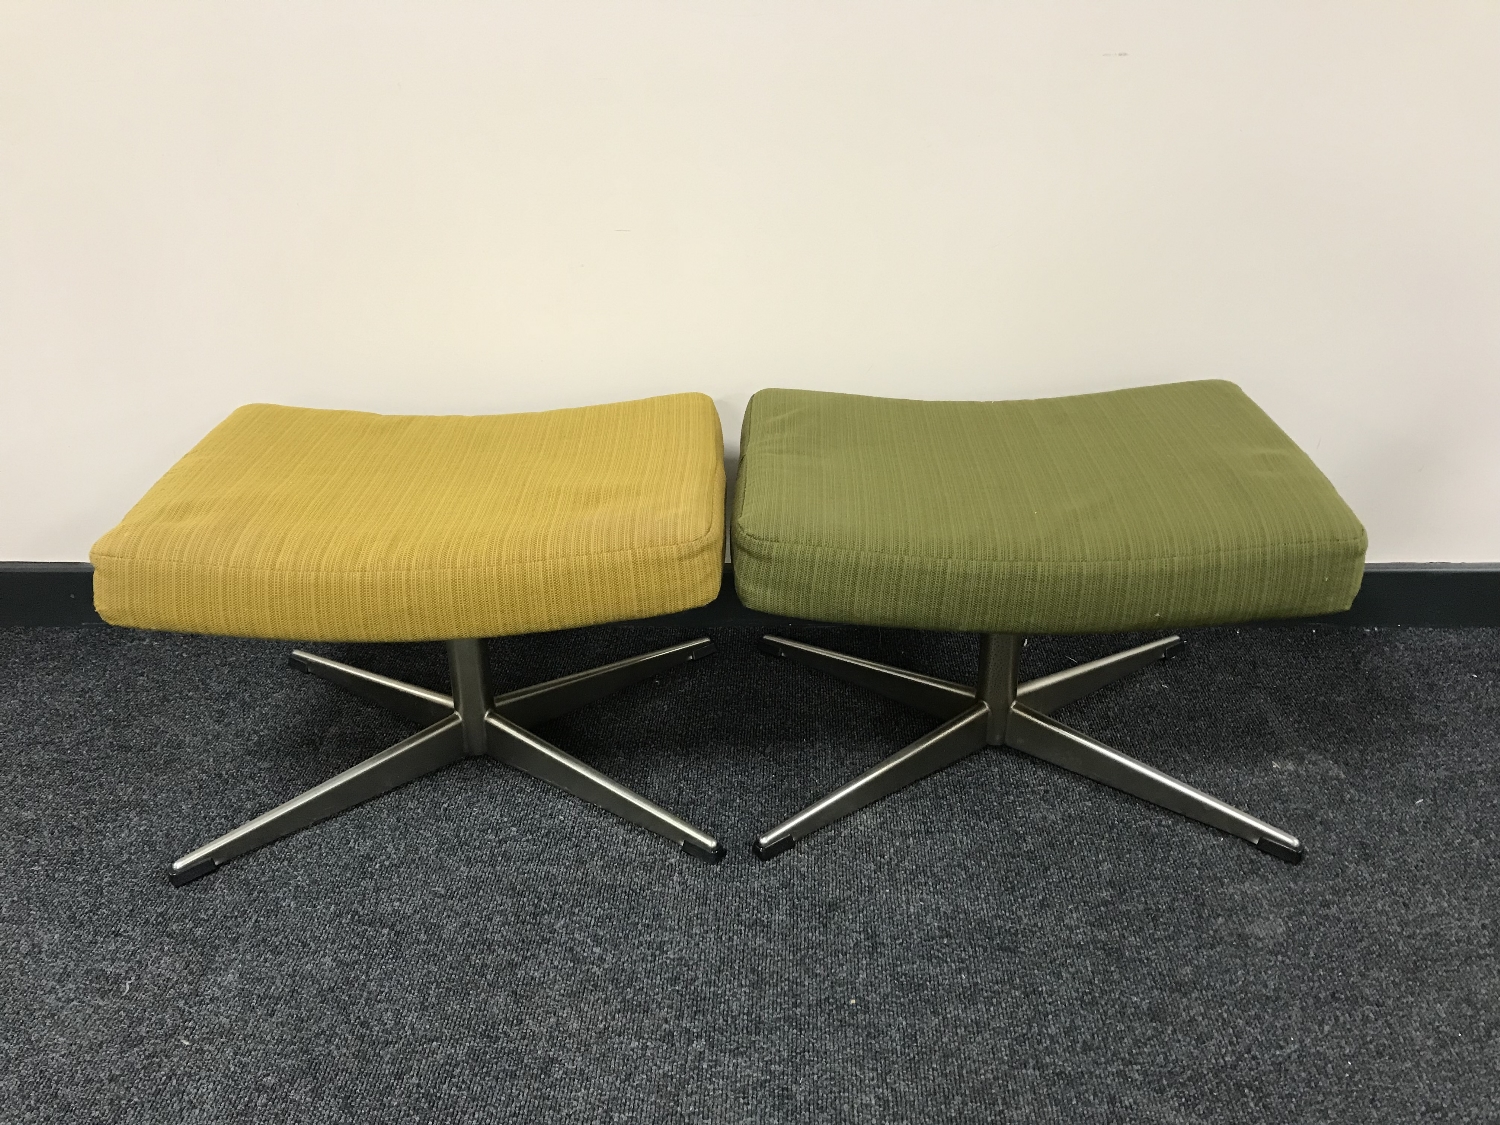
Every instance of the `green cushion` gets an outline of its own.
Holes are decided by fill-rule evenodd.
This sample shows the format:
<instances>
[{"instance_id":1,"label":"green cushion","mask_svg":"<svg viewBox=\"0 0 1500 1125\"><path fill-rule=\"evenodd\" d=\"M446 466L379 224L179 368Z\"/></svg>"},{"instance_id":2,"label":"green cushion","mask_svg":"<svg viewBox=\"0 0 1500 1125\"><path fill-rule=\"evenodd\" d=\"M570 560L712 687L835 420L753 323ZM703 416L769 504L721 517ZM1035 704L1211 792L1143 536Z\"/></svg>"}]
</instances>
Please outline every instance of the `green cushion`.
<instances>
[{"instance_id":1,"label":"green cushion","mask_svg":"<svg viewBox=\"0 0 1500 1125\"><path fill-rule=\"evenodd\" d=\"M1347 609L1361 584L1366 538L1362 525L1309 458L1234 383L1199 381L1053 399L991 402L913 401L783 389L762 390L751 398L744 421L732 536L735 584L745 605L771 613L826 621L982 632L1055 633L1133 630L1305 616Z\"/></svg>"}]
</instances>

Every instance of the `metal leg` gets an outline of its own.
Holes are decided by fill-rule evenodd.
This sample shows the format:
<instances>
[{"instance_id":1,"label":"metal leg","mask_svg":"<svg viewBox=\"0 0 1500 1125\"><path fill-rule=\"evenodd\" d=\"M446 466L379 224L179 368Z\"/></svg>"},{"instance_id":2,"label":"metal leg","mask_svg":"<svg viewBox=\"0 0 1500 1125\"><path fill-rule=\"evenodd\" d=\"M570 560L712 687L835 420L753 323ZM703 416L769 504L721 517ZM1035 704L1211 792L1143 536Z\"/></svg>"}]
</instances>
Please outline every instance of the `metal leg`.
<instances>
[{"instance_id":1,"label":"metal leg","mask_svg":"<svg viewBox=\"0 0 1500 1125\"><path fill-rule=\"evenodd\" d=\"M710 638L704 637L581 672L575 673L501 695L494 699L494 710L514 723L529 725L542 723L595 701L673 666L713 653L716 648Z\"/></svg>"},{"instance_id":2,"label":"metal leg","mask_svg":"<svg viewBox=\"0 0 1500 1125\"><path fill-rule=\"evenodd\" d=\"M296 649L290 664L390 710L429 725L422 731L175 861L169 871L172 884L181 886L215 870L219 865L462 758L489 754L680 844L685 851L714 862L725 854L717 841L516 725L507 712L514 710L534 718L556 715L673 665L714 651L707 637L495 698L490 690L484 640L458 639L447 642L453 695L444 695Z\"/></svg>"},{"instance_id":3,"label":"metal leg","mask_svg":"<svg viewBox=\"0 0 1500 1125\"><path fill-rule=\"evenodd\" d=\"M1306 851L1297 838L1060 723L1019 703L1013 707L1005 743L1010 747L1105 784L1253 843L1261 850L1291 863L1300 863Z\"/></svg>"},{"instance_id":4,"label":"metal leg","mask_svg":"<svg viewBox=\"0 0 1500 1125\"><path fill-rule=\"evenodd\" d=\"M1180 649L1184 642L1176 635L1136 647L1023 683L1017 688L1016 699L1035 713L1047 714L1106 685L1140 670Z\"/></svg>"},{"instance_id":5,"label":"metal leg","mask_svg":"<svg viewBox=\"0 0 1500 1125\"><path fill-rule=\"evenodd\" d=\"M885 665L774 635L765 635L760 643L762 651L823 671L836 677L943 719L951 718L973 707L976 698L974 688Z\"/></svg>"},{"instance_id":6,"label":"metal leg","mask_svg":"<svg viewBox=\"0 0 1500 1125\"><path fill-rule=\"evenodd\" d=\"M790 848L799 840L832 822L873 803L972 754L985 746L989 709L986 704L978 703L890 757L759 838L753 845L754 854L761 859L768 859Z\"/></svg>"},{"instance_id":7,"label":"metal leg","mask_svg":"<svg viewBox=\"0 0 1500 1125\"><path fill-rule=\"evenodd\" d=\"M1023 646L1023 638L1013 634L988 634L981 637L980 654L976 695L990 708L986 733L987 744L993 746L1003 745L1005 733L1012 705L1015 699L1020 653Z\"/></svg>"},{"instance_id":8,"label":"metal leg","mask_svg":"<svg viewBox=\"0 0 1500 1125\"><path fill-rule=\"evenodd\" d=\"M449 640L446 644L449 658L450 680L455 700L455 709L462 723L466 755L472 757L482 756L488 751L488 742L485 723L492 695L489 685L488 669L484 642L477 639Z\"/></svg>"},{"instance_id":9,"label":"metal leg","mask_svg":"<svg viewBox=\"0 0 1500 1125\"><path fill-rule=\"evenodd\" d=\"M755 841L754 854L764 859L779 853L813 831L916 780L985 745L1006 746L1043 759L1249 841L1264 852L1291 863L1300 863L1306 850L1295 837L1047 717L1047 713L1173 653L1184 643L1175 635L1017 685L1020 638L1003 633L981 637L980 683L977 690L768 634L760 643L764 651L803 663L951 721Z\"/></svg>"},{"instance_id":10,"label":"metal leg","mask_svg":"<svg viewBox=\"0 0 1500 1125\"><path fill-rule=\"evenodd\" d=\"M513 767L677 843L686 851L710 862L716 862L724 857L724 849L715 839L491 710L485 721L490 755Z\"/></svg>"},{"instance_id":11,"label":"metal leg","mask_svg":"<svg viewBox=\"0 0 1500 1125\"><path fill-rule=\"evenodd\" d=\"M444 719L178 859L171 865L170 876L173 885L181 886L215 870L221 864L444 767L464 757L461 721L455 714Z\"/></svg>"},{"instance_id":12,"label":"metal leg","mask_svg":"<svg viewBox=\"0 0 1500 1125\"><path fill-rule=\"evenodd\" d=\"M294 650L289 657L289 666L331 683L369 702L414 721L426 724L434 723L454 712L452 697L300 650Z\"/></svg>"}]
</instances>

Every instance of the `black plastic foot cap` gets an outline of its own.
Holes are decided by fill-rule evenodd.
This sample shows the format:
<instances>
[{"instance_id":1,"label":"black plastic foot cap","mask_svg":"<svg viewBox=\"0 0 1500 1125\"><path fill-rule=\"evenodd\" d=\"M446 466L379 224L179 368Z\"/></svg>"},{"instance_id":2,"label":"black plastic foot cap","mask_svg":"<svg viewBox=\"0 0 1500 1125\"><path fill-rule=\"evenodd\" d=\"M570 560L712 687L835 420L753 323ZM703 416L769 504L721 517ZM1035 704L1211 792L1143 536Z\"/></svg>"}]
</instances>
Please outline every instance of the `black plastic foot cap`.
<instances>
[{"instance_id":1,"label":"black plastic foot cap","mask_svg":"<svg viewBox=\"0 0 1500 1125\"><path fill-rule=\"evenodd\" d=\"M778 640L773 639L771 636L764 636L757 642L757 646L761 652L774 657L781 657L785 655L785 650Z\"/></svg>"},{"instance_id":2,"label":"black plastic foot cap","mask_svg":"<svg viewBox=\"0 0 1500 1125\"><path fill-rule=\"evenodd\" d=\"M169 872L170 881L174 887L181 887L215 871L219 865L210 858L180 870L174 866Z\"/></svg>"},{"instance_id":3,"label":"black plastic foot cap","mask_svg":"<svg viewBox=\"0 0 1500 1125\"><path fill-rule=\"evenodd\" d=\"M717 864L725 857L726 851L722 844L716 842L712 849L706 849L691 841L683 841L681 846L684 852L711 864Z\"/></svg>"},{"instance_id":4,"label":"black plastic foot cap","mask_svg":"<svg viewBox=\"0 0 1500 1125\"><path fill-rule=\"evenodd\" d=\"M752 846L752 851L755 857L763 861L771 859L780 854L793 848L796 842L793 837L788 836L768 844L761 840L757 840Z\"/></svg>"},{"instance_id":5,"label":"black plastic foot cap","mask_svg":"<svg viewBox=\"0 0 1500 1125\"><path fill-rule=\"evenodd\" d=\"M1263 838L1255 842L1255 846L1263 852L1292 865L1300 864L1306 856L1306 849L1300 844L1294 849L1273 840Z\"/></svg>"},{"instance_id":6,"label":"black plastic foot cap","mask_svg":"<svg viewBox=\"0 0 1500 1125\"><path fill-rule=\"evenodd\" d=\"M309 668L306 662L297 654L295 652L288 654L288 665L293 669L305 673L309 673Z\"/></svg>"}]
</instances>

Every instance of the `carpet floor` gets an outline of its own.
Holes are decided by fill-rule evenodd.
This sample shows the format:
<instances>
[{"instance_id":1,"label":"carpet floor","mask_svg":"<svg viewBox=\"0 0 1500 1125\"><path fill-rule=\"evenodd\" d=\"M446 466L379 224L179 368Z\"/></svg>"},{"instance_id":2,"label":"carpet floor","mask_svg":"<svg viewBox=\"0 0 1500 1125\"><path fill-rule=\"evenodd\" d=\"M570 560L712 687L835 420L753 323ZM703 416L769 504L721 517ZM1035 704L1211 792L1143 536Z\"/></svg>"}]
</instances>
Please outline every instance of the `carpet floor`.
<instances>
[{"instance_id":1,"label":"carpet floor","mask_svg":"<svg viewBox=\"0 0 1500 1125\"><path fill-rule=\"evenodd\" d=\"M718 630L719 652L537 730L545 737L723 839L730 855L716 867L493 761L467 761L239 860L179 891L165 877L173 858L411 732L413 728L286 666L287 644L103 629L0 629L0 1122L1307 1122L1495 1121L1500 1118L1500 631L1295 628L1192 630L1184 654L1060 711L1059 718L1301 836L1311 854L1295 868L1210 829L1009 751L985 751L762 864L748 853L751 838L929 728L930 719L814 672L760 655L749 630ZM642 625L508 639L491 645L496 687L504 690L686 638ZM820 643L955 679L973 679L978 644L972 637L826 628L801 634ZM445 690L442 646L315 646L316 651ZM1023 674L1038 675L1124 647L1133 637L1035 638L1023 652Z\"/></svg>"}]
</instances>

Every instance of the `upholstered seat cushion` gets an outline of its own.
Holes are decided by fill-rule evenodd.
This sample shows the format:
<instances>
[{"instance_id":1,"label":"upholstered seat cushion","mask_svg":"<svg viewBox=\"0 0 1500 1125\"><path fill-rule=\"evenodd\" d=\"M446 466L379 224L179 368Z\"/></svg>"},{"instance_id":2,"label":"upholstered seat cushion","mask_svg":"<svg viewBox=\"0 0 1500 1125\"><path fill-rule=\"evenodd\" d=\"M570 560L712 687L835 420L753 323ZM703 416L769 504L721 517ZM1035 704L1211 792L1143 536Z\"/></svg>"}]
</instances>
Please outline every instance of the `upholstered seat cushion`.
<instances>
[{"instance_id":1,"label":"upholstered seat cushion","mask_svg":"<svg viewBox=\"0 0 1500 1125\"><path fill-rule=\"evenodd\" d=\"M828 621L984 632L1081 632L1181 626L1310 615L1346 609L1360 586L1366 540L1363 527L1309 458L1235 384L1199 381L1053 399L987 402L912 401L795 390L764 390L751 398L744 422L732 537L735 581L744 604L771 613Z\"/></svg>"},{"instance_id":2,"label":"upholstered seat cushion","mask_svg":"<svg viewBox=\"0 0 1500 1125\"><path fill-rule=\"evenodd\" d=\"M705 604L716 596L722 575L724 486L721 430L712 400L702 394L679 394L611 405L497 416L395 416L266 405L241 407L182 458L92 550L96 607L107 622L144 628L304 640L396 641L505 635L649 616Z\"/></svg>"}]
</instances>

